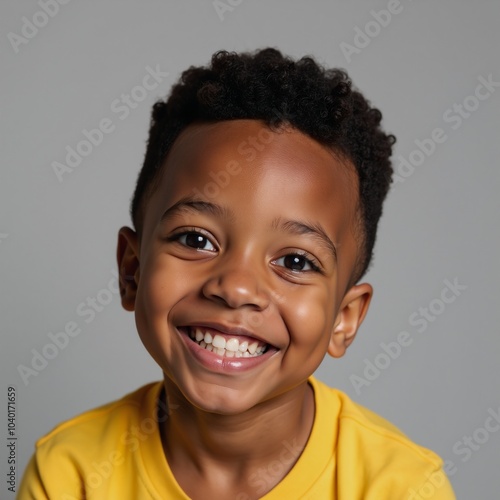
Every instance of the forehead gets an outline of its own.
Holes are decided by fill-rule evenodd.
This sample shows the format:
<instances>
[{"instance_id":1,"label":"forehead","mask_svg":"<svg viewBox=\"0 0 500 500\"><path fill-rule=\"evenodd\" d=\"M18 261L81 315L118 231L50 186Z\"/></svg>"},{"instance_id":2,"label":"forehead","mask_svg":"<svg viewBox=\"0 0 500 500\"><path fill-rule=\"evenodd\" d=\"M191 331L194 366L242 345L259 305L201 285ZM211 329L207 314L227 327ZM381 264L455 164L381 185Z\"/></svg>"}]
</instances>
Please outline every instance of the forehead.
<instances>
[{"instance_id":1,"label":"forehead","mask_svg":"<svg viewBox=\"0 0 500 500\"><path fill-rule=\"evenodd\" d=\"M184 197L196 195L206 201L223 204L231 211L250 213L254 216L253 224L268 219L272 211L274 218L283 217L321 223L331 235L339 243L348 232L352 235L358 197L357 192L357 174L352 164L308 136L292 128L285 128L274 132L258 120L235 120L210 124L195 124L183 131L174 143L162 168L161 178L147 208L144 229L149 225L151 230L165 210Z\"/></svg>"},{"instance_id":2,"label":"forehead","mask_svg":"<svg viewBox=\"0 0 500 500\"><path fill-rule=\"evenodd\" d=\"M285 178L302 179L308 186L324 192L328 197L346 194L356 205L358 179L354 166L347 160L303 133L290 127L275 132L258 120L233 120L208 124L199 124L191 125L182 132L174 143L163 166L158 185L166 190L165 194L170 194L182 184L196 182L205 177L214 183L203 192L208 196L216 197L216 187L222 189L226 188L224 171L230 175L232 185L239 184L232 181L244 178L248 182L252 178L255 183L273 185L276 189ZM292 189L299 184L289 182L281 187ZM242 194L248 191L248 186L242 185Z\"/></svg>"}]
</instances>

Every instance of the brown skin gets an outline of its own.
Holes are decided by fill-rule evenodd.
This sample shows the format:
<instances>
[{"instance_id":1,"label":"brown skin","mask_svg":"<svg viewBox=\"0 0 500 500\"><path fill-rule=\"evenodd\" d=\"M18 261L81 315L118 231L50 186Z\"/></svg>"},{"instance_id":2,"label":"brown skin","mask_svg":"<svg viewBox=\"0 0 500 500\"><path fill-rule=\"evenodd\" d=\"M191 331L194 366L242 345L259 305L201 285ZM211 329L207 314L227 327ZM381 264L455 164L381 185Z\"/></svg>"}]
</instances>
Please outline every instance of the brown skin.
<instances>
[{"instance_id":1,"label":"brown skin","mask_svg":"<svg viewBox=\"0 0 500 500\"><path fill-rule=\"evenodd\" d=\"M167 461L181 487L193 499L234 499L241 493L256 499L265 492L256 490L251 476L281 455L284 440L305 447L314 419L314 396L307 380L327 353L340 358L351 343L368 309L373 290L369 284L350 285L360 245L355 233L358 180L353 165L302 133L290 127L275 133L255 119L191 125L176 139L164 166L162 179L147 204L140 238L131 228L121 228L118 240L118 260L123 308L135 312L138 331L143 343L164 372L164 385L173 409L161 430ZM277 350L264 362L246 372L216 372L199 363L191 354L178 327L200 324L209 320L246 328ZM163 213L186 196L222 207L227 213L219 214L202 208L179 211L161 222ZM294 231L286 221L298 221L310 226L319 224L336 248L336 255L312 233ZM215 174L225 171L230 160L236 160L241 167L217 193L205 189ZM252 154L242 155L237 149L251 138L263 137ZM293 463L267 483L267 492L280 482L292 467ZM179 236L185 231L201 231L200 249L193 248L193 236ZM290 255L300 253L298 269L290 269ZM320 267L321 273L312 269L307 258Z\"/></svg>"}]
</instances>

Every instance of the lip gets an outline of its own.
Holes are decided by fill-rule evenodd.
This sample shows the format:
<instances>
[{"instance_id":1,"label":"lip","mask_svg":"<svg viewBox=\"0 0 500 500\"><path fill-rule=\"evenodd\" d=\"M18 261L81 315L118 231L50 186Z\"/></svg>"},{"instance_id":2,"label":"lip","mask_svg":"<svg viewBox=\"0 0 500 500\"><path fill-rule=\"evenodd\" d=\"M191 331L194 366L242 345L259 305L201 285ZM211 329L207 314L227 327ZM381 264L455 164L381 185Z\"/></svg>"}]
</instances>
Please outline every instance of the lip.
<instances>
[{"instance_id":1,"label":"lip","mask_svg":"<svg viewBox=\"0 0 500 500\"><path fill-rule=\"evenodd\" d=\"M210 322L197 322L192 324L179 326L177 330L186 347L194 359L205 368L211 371L219 373L236 373L245 372L263 364L278 352L278 349L244 328L238 327L230 327L216 323ZM188 333L183 327L204 327L219 331L223 334L231 336L242 336L251 338L268 345L267 351L260 356L244 358L245 357L237 358L223 357L216 354L201 347L189 337Z\"/></svg>"}]
</instances>

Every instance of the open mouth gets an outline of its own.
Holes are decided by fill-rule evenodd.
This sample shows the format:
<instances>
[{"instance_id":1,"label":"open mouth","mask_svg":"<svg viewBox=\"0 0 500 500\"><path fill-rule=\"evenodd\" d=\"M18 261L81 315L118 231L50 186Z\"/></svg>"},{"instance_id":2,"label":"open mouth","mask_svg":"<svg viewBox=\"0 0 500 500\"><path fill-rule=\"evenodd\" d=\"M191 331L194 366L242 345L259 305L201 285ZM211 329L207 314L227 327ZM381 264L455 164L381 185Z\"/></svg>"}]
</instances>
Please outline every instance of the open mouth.
<instances>
[{"instance_id":1,"label":"open mouth","mask_svg":"<svg viewBox=\"0 0 500 500\"><path fill-rule=\"evenodd\" d=\"M187 334L192 341L196 343L202 348L223 357L247 358L260 356L268 350L269 344L254 339L249 340L228 335L223 335L216 333L212 329L201 327L182 327L181 329Z\"/></svg>"}]
</instances>

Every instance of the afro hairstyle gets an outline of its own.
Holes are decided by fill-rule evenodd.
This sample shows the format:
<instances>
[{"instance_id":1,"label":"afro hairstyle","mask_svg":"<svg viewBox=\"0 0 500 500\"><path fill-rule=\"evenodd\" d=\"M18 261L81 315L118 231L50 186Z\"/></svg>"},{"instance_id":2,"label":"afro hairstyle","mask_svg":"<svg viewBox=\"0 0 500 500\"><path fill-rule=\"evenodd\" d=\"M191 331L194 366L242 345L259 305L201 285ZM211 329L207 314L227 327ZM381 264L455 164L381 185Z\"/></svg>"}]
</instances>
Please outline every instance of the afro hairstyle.
<instances>
[{"instance_id":1,"label":"afro hairstyle","mask_svg":"<svg viewBox=\"0 0 500 500\"><path fill-rule=\"evenodd\" d=\"M354 88L346 72L340 69L326 69L309 56L294 60L273 48L266 48L250 53L219 51L213 54L210 65L190 68L183 72L167 99L158 101L153 107L146 152L143 166L139 174L130 209L132 220L136 229L140 234L147 199L151 196L161 178L162 167L175 140L187 126L197 123L209 123L239 119L253 119L262 121L273 130L286 126L293 127L350 161L356 169L359 189L357 230L360 248L352 282L356 282L365 274L371 261L378 223L382 212L382 205L390 186L393 171L390 159L395 136L386 134L381 128L382 114Z\"/></svg>"}]
</instances>

